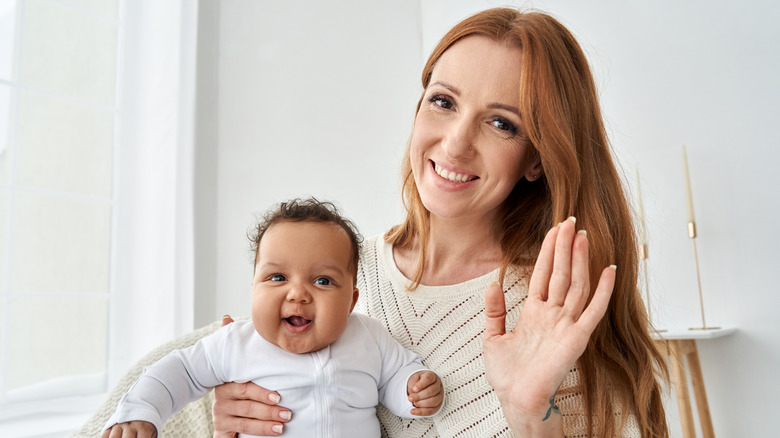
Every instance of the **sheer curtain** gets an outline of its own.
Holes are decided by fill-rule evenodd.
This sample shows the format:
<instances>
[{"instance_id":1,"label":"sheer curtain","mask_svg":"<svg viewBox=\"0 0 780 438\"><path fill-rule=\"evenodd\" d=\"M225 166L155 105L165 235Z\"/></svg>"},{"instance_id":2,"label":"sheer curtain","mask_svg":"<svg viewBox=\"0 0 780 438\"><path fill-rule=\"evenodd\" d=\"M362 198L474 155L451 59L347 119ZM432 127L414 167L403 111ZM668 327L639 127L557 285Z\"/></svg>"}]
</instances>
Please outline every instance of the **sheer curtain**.
<instances>
[{"instance_id":1,"label":"sheer curtain","mask_svg":"<svg viewBox=\"0 0 780 438\"><path fill-rule=\"evenodd\" d=\"M196 26L197 22L197 6L195 2L161 2L152 0L134 1L125 2L125 20L138 26L127 26L124 43L126 48L122 67L119 141L120 149L116 162L119 173L117 183L117 205L114 224L116 229L112 278L114 297L111 314L111 365L110 384L133 361L160 343L193 328L193 245L192 186Z\"/></svg>"},{"instance_id":2,"label":"sheer curtain","mask_svg":"<svg viewBox=\"0 0 780 438\"><path fill-rule=\"evenodd\" d=\"M197 1L116 0L0 0L0 126L4 127L0 155L0 437L59 436L79 425L129 365L155 346L193 328L193 268L192 167Z\"/></svg>"}]
</instances>

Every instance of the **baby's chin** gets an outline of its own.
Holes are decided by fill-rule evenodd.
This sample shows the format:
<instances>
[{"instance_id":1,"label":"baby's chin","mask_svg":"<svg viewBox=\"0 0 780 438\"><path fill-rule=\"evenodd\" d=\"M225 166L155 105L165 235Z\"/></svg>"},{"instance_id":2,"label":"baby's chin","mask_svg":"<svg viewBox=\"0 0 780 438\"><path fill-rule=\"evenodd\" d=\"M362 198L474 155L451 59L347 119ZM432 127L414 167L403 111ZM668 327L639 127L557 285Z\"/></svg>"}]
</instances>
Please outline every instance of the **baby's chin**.
<instances>
[{"instance_id":1,"label":"baby's chin","mask_svg":"<svg viewBox=\"0 0 780 438\"><path fill-rule=\"evenodd\" d=\"M280 348L288 352L295 354L302 354L315 352L325 348L331 343L329 342L307 342L304 340L297 340L294 342L284 341L277 343L273 343Z\"/></svg>"}]
</instances>

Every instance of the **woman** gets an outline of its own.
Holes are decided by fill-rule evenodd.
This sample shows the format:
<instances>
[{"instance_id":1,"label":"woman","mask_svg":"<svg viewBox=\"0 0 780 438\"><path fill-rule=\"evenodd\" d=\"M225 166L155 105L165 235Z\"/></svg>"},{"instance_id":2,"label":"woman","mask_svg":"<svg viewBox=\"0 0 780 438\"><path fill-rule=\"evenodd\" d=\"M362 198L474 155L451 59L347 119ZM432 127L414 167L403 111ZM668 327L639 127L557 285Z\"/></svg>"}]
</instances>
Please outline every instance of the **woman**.
<instances>
[{"instance_id":1,"label":"woman","mask_svg":"<svg viewBox=\"0 0 780 438\"><path fill-rule=\"evenodd\" d=\"M359 274L360 310L381 320L399 342L421 355L426 365L441 374L448 394L444 410L434 419L402 420L382 409L378 411L386 437L472 436L591 436L668 437L659 379L668 377L663 358L653 347L648 320L637 288L637 257L630 214L606 138L594 82L583 52L569 31L549 15L494 8L477 14L456 25L436 46L423 71L421 97L403 167L406 220L383 236L365 242ZM270 429L287 421L291 413L278 404L277 394L251 384L227 384L217 389L213 416L218 436L231 436L233 431L275 435Z\"/></svg>"}]
</instances>

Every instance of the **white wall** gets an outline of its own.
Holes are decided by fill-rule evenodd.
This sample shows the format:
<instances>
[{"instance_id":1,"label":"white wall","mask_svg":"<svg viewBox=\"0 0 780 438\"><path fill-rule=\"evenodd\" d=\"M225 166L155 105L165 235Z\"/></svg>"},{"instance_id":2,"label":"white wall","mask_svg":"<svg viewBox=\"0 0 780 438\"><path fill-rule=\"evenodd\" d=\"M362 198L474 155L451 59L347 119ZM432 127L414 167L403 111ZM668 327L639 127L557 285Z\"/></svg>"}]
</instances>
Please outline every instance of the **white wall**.
<instances>
[{"instance_id":1,"label":"white wall","mask_svg":"<svg viewBox=\"0 0 780 438\"><path fill-rule=\"evenodd\" d=\"M735 336L698 343L714 424L718 437L767 436L780 409L780 380L773 375L780 362L780 319L774 314L780 303L775 271L780 268L780 240L775 227L780 221L780 199L776 163L780 161L780 141L775 133L780 99L780 5L767 0L748 3L690 1L621 2L560 0L514 3L551 11L578 36L593 64L612 141L632 188L636 166L641 174L649 237L652 307L659 328L688 328L701 324L692 246L687 236L681 145L687 144L699 235L697 240L708 324L739 327ZM245 232L256 212L286 197L311 194L338 201L367 235L378 234L401 217L397 172L419 90L418 78L424 57L444 31L469 13L502 3L487 1L446 0L282 2L222 1L220 27L217 181L217 294L212 317L227 313L248 316L251 264L248 259ZM673 400L669 406L674 436L681 436Z\"/></svg>"},{"instance_id":2,"label":"white wall","mask_svg":"<svg viewBox=\"0 0 780 438\"><path fill-rule=\"evenodd\" d=\"M421 66L419 3L415 0L368 2L357 0L313 2L264 2L236 0L222 2L220 25L217 203L217 291L214 319L225 313L248 315L252 267L246 231L254 222L254 214L263 212L274 203L296 196L312 195L337 202L366 236L380 233L401 218L398 170L406 141L410 133L419 87L417 79Z\"/></svg>"}]
</instances>

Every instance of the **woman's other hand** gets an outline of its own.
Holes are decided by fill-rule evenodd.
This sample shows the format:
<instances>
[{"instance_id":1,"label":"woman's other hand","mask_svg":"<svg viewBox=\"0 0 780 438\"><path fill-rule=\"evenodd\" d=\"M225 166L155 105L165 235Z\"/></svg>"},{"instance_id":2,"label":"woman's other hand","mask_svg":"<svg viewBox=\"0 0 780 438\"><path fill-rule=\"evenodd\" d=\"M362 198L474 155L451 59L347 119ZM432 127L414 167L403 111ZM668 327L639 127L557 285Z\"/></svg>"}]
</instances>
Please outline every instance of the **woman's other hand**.
<instances>
[{"instance_id":1,"label":"woman's other hand","mask_svg":"<svg viewBox=\"0 0 780 438\"><path fill-rule=\"evenodd\" d=\"M237 433L262 436L279 436L284 430L284 424L291 419L291 411L276 404L281 401L279 394L261 387L251 382L243 383L230 382L219 386L215 388L215 401L213 406L214 438L222 438L235 437ZM223 326L232 323L233 319L228 315L224 315L222 321Z\"/></svg>"},{"instance_id":2,"label":"woman's other hand","mask_svg":"<svg viewBox=\"0 0 780 438\"><path fill-rule=\"evenodd\" d=\"M591 303L587 302L590 289L589 281L587 233L583 232L575 233L575 218L570 218L548 232L542 245L529 285L529 294L520 313L516 327L510 333L506 332L505 319L506 313L503 292L499 285L493 285L486 291L486 328L484 338L484 355L488 380L501 402L506 417L516 434L529 424L538 426L548 419L548 414L557 410L552 398L565 377L584 351L590 336L607 309L615 279L615 266L604 268Z\"/></svg>"}]
</instances>

